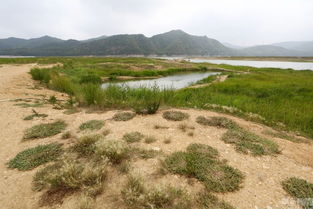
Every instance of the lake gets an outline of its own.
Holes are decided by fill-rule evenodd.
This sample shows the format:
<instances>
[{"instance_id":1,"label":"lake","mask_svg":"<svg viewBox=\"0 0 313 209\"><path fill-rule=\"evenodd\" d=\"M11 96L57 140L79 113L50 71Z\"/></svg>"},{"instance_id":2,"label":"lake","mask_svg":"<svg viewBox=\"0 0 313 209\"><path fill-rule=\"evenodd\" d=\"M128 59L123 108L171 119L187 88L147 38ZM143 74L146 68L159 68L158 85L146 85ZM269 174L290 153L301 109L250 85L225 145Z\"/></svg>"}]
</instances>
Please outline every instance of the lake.
<instances>
[{"instance_id":1,"label":"lake","mask_svg":"<svg viewBox=\"0 0 313 209\"><path fill-rule=\"evenodd\" d=\"M313 70L313 63L311 62L294 62L274 61L258 61L238 60L225 60L215 59L217 60L211 59L213 60L205 59L187 59L188 61L196 63L201 63L206 62L216 64L226 64L240 66L263 67L261 68L280 68L285 69L304 70Z\"/></svg>"},{"instance_id":2,"label":"lake","mask_svg":"<svg viewBox=\"0 0 313 209\"><path fill-rule=\"evenodd\" d=\"M102 84L102 88L106 88L108 85L113 84L120 86L125 86L125 85L131 88L148 87L150 88L156 86L162 89L166 88L167 89L180 89L188 86L198 81L206 78L213 75L220 74L217 72L196 72L194 73L189 73L177 74L155 79L135 80L119 82L110 82Z\"/></svg>"}]
</instances>

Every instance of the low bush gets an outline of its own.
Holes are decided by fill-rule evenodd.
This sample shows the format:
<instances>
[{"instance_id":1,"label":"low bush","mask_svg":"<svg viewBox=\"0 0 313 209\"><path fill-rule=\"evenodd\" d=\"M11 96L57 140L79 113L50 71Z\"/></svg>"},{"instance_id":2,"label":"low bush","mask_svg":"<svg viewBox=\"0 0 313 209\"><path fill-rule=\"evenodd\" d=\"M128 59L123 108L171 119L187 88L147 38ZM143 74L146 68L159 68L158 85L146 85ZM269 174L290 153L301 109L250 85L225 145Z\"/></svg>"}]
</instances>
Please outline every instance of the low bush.
<instances>
[{"instance_id":1,"label":"low bush","mask_svg":"<svg viewBox=\"0 0 313 209\"><path fill-rule=\"evenodd\" d=\"M74 95L75 89L79 89L75 85L71 80L64 76L61 76L57 75L52 78L49 84L49 88L53 89L54 90L66 93L70 95Z\"/></svg>"},{"instance_id":2,"label":"low bush","mask_svg":"<svg viewBox=\"0 0 313 209\"><path fill-rule=\"evenodd\" d=\"M27 140L39 138L44 138L56 135L57 134L62 132L66 127L67 126L65 122L60 120L52 123L42 124L36 125L32 127L25 130L23 140Z\"/></svg>"},{"instance_id":3,"label":"low bush","mask_svg":"<svg viewBox=\"0 0 313 209\"><path fill-rule=\"evenodd\" d=\"M36 80L37 80L43 83L48 84L50 82L51 78L50 71L49 69L44 69L34 68L30 70L30 73L33 79Z\"/></svg>"},{"instance_id":4,"label":"low bush","mask_svg":"<svg viewBox=\"0 0 313 209\"><path fill-rule=\"evenodd\" d=\"M80 81L78 81L82 84L86 83L101 84L102 82L102 80L100 76L93 74L89 74L81 76Z\"/></svg>"},{"instance_id":5,"label":"low bush","mask_svg":"<svg viewBox=\"0 0 313 209\"><path fill-rule=\"evenodd\" d=\"M100 120L92 120L85 122L81 124L79 128L81 131L88 130L94 131L95 130L100 130L104 125L104 121Z\"/></svg>"},{"instance_id":6,"label":"low bush","mask_svg":"<svg viewBox=\"0 0 313 209\"><path fill-rule=\"evenodd\" d=\"M185 120L189 118L189 115L186 113L184 113L180 111L165 111L163 114L163 118L167 119L165 120L176 121L181 121Z\"/></svg>"},{"instance_id":7,"label":"low bush","mask_svg":"<svg viewBox=\"0 0 313 209\"><path fill-rule=\"evenodd\" d=\"M118 112L120 113L116 113L113 117L113 120L116 121L127 121L133 119L136 115L135 113L131 112Z\"/></svg>"},{"instance_id":8,"label":"low bush","mask_svg":"<svg viewBox=\"0 0 313 209\"><path fill-rule=\"evenodd\" d=\"M56 160L62 153L62 144L53 143L51 144L45 145L41 145L31 148L25 150L17 154L16 157L11 160L10 160L8 164L9 168L16 168L19 170L30 170L43 164L49 162Z\"/></svg>"},{"instance_id":9,"label":"low bush","mask_svg":"<svg viewBox=\"0 0 313 209\"><path fill-rule=\"evenodd\" d=\"M311 183L303 179L295 178L297 177L292 177L282 182L283 189L289 194L294 197L297 198L313 198L313 183Z\"/></svg>"},{"instance_id":10,"label":"low bush","mask_svg":"<svg viewBox=\"0 0 313 209\"><path fill-rule=\"evenodd\" d=\"M139 132L131 132L129 133L128 133L123 136L123 140L124 140L129 143L132 143L141 141L144 137L144 135Z\"/></svg>"}]
</instances>

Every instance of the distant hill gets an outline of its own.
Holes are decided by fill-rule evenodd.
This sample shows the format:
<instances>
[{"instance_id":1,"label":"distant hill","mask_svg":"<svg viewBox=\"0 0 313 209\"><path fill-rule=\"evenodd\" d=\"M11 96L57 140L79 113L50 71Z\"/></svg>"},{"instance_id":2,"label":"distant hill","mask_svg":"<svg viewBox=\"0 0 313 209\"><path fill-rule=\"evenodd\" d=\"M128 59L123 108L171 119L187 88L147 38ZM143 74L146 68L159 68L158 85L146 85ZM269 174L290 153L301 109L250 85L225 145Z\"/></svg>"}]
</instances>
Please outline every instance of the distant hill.
<instances>
[{"instance_id":1,"label":"distant hill","mask_svg":"<svg viewBox=\"0 0 313 209\"><path fill-rule=\"evenodd\" d=\"M141 34L127 34L108 36L102 36L95 38L80 41L76 40L64 40L48 36L44 36L39 38L29 39L10 38L4 39L0 39L0 55L31 56L85 56L134 55L144 55L185 56L183 55L192 56L306 56L309 52L296 49L289 49L278 46L269 45L249 47L245 48L235 47L228 44L224 45L218 41L204 36L197 36L188 34L181 30L172 30L172 31L154 36L149 38Z\"/></svg>"},{"instance_id":2,"label":"distant hill","mask_svg":"<svg viewBox=\"0 0 313 209\"><path fill-rule=\"evenodd\" d=\"M290 41L292 42L287 42L275 43L271 45L287 48L285 49L301 51L305 52L311 56L313 56L313 41Z\"/></svg>"}]
</instances>

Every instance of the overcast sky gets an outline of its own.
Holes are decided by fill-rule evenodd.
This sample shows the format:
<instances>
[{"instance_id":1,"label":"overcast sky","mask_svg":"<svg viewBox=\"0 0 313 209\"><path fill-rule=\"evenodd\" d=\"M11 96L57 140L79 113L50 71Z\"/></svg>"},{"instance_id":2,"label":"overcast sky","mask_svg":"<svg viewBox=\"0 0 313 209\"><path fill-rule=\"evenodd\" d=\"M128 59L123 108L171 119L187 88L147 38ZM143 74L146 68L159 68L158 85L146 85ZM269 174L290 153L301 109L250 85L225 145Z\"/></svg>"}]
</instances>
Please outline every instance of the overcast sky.
<instances>
[{"instance_id":1,"label":"overcast sky","mask_svg":"<svg viewBox=\"0 0 313 209\"><path fill-rule=\"evenodd\" d=\"M85 39L105 35L142 33L147 36L151 36L160 33L166 32L173 29L181 29L191 34L198 35L206 35L211 38L215 38L222 42L227 42L239 45L245 45L266 44L276 42L298 40L298 41L313 40L313 0L1 0L0 7L0 38L14 37L29 38L47 35L58 37L64 39Z\"/></svg>"}]
</instances>

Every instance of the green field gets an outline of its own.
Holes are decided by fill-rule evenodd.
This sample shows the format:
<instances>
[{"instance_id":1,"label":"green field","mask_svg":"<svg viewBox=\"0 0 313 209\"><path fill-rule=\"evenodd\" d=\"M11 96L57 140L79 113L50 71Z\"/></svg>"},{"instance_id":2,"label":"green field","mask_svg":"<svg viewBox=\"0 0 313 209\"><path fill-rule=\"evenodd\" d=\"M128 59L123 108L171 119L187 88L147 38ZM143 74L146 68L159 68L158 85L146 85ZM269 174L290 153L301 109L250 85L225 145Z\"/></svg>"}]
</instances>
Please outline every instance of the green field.
<instances>
[{"instance_id":1,"label":"green field","mask_svg":"<svg viewBox=\"0 0 313 209\"><path fill-rule=\"evenodd\" d=\"M70 94L72 102L77 102L81 106L101 109L116 108L135 109L137 113L142 109L146 109L157 106L186 107L205 109L211 109L239 116L251 120L257 121L280 129L297 132L305 136L313 137L313 71L299 71L269 68L258 68L238 66L189 63L185 61L173 61L145 58L25 58L21 59L0 59L0 63L4 64L8 63L17 64L37 62L42 63L59 63L63 65L50 70L34 69L31 73L34 79L40 81L49 88ZM225 82L215 83L206 87L194 89L164 90L156 88L150 89L145 88L135 89L124 87L111 86L106 89L101 89L99 84L104 77L114 80L119 76L132 76L136 77L155 76L164 76L178 72L193 71L219 70L226 69L223 73L230 75ZM206 79L201 83L212 82L212 79Z\"/></svg>"}]
</instances>

